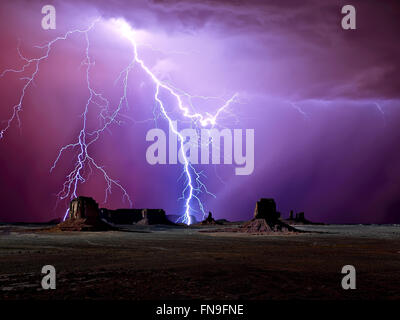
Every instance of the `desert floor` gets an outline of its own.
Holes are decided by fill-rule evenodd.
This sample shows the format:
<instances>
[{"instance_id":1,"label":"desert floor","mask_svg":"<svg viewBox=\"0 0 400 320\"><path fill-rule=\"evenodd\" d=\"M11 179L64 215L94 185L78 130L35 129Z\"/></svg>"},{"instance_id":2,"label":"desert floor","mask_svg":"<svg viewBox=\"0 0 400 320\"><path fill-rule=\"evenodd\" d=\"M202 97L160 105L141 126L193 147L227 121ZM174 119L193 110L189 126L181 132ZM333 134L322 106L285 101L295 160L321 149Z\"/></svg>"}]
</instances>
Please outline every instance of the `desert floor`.
<instances>
[{"instance_id":1,"label":"desert floor","mask_svg":"<svg viewBox=\"0 0 400 320\"><path fill-rule=\"evenodd\" d=\"M33 299L122 299L126 300L181 299L240 299L261 300L312 299L335 300L370 299L400 299L400 226L349 225L303 226L298 228L315 232L293 235L267 236L225 233L213 233L209 226L210 233L198 232L208 228L182 227L140 227L130 226L127 231L50 233L45 231L32 230L40 226L15 226L1 225L0 230L0 300ZM42 290L41 285L41 268L45 265L53 265L57 272L57 290ZM342 275L341 270L344 265L354 265L357 272L357 290L343 290L341 286Z\"/></svg>"}]
</instances>

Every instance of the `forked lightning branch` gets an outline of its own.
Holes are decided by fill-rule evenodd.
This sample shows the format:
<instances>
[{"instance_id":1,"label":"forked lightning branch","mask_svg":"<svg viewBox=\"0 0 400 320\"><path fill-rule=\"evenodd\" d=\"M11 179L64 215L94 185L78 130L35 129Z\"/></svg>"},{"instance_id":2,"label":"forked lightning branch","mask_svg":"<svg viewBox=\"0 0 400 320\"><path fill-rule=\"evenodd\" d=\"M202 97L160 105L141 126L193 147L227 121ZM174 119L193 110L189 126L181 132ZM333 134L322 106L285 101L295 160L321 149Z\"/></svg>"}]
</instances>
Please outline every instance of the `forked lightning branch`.
<instances>
[{"instance_id":1,"label":"forked lightning branch","mask_svg":"<svg viewBox=\"0 0 400 320\"><path fill-rule=\"evenodd\" d=\"M113 187L119 189L126 200L132 205L128 192L118 181L107 173L103 166L98 163L90 152L90 146L99 140L100 135L114 123L118 122L117 118L124 106L128 104L127 92L129 76L134 66L140 67L154 88L154 101L159 108L160 112L168 124L170 130L175 136L176 142L179 146L179 159L182 166L185 179L181 198L184 200L184 212L181 217L182 222L191 224L190 214L195 210L193 206L197 203L197 207L205 216L205 209L200 197L203 192L211 194L201 180L201 176L192 165L198 163L195 158L194 141L186 144L185 132L182 133L175 129L174 124L176 120L171 118L167 107L160 95L165 93L172 99L174 107L178 107L181 117L191 122L194 127L216 127L220 113L225 112L236 100L239 93L235 93L212 113L192 112L192 105L185 105L183 97L192 97L189 93L179 90L160 79L144 61L139 55L134 31L124 19L107 19L97 18L88 28L71 30L60 36L37 48L45 52L39 57L30 58L23 56L18 48L19 57L24 63L23 67L18 69L7 69L1 73L0 77L11 74L23 75L24 85L15 105L12 109L11 116L0 129L0 140L15 121L20 125L20 115L25 104L25 95L28 90L33 90L36 77L40 71L42 64L46 62L51 54L53 49L59 42L66 41L74 34L83 35L86 45L83 49L86 57L82 63L86 70L85 78L89 96L83 107L82 126L74 142L61 147L50 171L54 170L66 150L76 150L77 154L72 171L66 175L66 178L58 195L59 199L73 199L79 195L79 185L85 183L88 178L85 174L85 169L89 168L90 173L94 167L103 177L106 183L105 196L105 202ZM114 109L111 108L111 103L98 89L93 87L91 81L91 76L95 63L91 55L91 46L89 34L100 22L130 42L132 46L132 60L121 72L117 80L121 80L123 88L123 93ZM253 146L254 134L250 134L248 143L249 151L244 157L234 145L234 159L237 164L245 167L236 169L236 174L250 174L253 170ZM103 122L100 127L91 132L88 128L88 115L91 107L102 108L102 118ZM227 150L224 159L225 163L232 163L232 156L229 152L229 136L225 142ZM234 140L238 142L241 137L234 133ZM189 157L185 151L187 146L191 147ZM164 162L163 158L158 158L159 163ZM207 159L202 155L202 163ZM33 67L33 72L26 71ZM213 164L217 161L213 156Z\"/></svg>"}]
</instances>

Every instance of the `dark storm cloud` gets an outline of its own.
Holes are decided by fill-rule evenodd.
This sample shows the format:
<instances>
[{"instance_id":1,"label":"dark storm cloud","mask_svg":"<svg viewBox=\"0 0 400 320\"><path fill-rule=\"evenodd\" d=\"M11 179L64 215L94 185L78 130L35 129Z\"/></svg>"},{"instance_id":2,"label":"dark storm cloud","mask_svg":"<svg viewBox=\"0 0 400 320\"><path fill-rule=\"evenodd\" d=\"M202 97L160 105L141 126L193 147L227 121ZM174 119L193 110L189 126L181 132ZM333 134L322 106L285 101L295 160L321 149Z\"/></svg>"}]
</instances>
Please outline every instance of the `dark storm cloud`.
<instances>
[{"instance_id":1,"label":"dark storm cloud","mask_svg":"<svg viewBox=\"0 0 400 320\"><path fill-rule=\"evenodd\" d=\"M218 177L212 169L207 168L207 185L217 196L215 200L206 198L205 203L218 218L249 219L258 197L276 197L281 212L286 213L291 209L306 211L307 217L328 222L393 222L399 219L400 135L399 92L399 6L397 1L350 1L357 8L357 31L343 31L340 26L342 1L126 1L87 0L83 1L55 1L58 23L56 31L43 31L40 27L40 7L48 2L18 1L1 4L1 37L1 67L18 65L15 47L21 37L23 52L32 53L29 48L71 28L86 26L94 16L123 17L136 29L143 29L167 43L165 50L174 50L173 44L192 40L186 49L194 47L201 55L180 56L174 80L180 80L177 86L189 84L199 91L215 87L215 93L239 91L242 101L233 107L241 128L254 128L256 133L256 157L254 174L247 177L235 177L229 168L217 167ZM48 220L61 212L53 212L55 196L70 169L74 154L68 154L52 174L48 172L60 146L73 141L79 131L82 108L87 98L81 66L84 41L77 37L59 45L41 71L34 88L29 90L21 118L22 126L20 135L16 123L0 145L1 202L5 204L0 220ZM93 152L102 165L128 189L136 206L164 207L169 213L180 213L183 205L175 200L182 190L176 179L181 172L179 167L149 166L145 161L145 128L128 122L102 137L101 143L93 145ZM92 80L113 99L119 95L112 82L131 55L130 46L109 37L119 37L100 25L90 36L92 41L91 52L96 63ZM133 118L152 108L152 86L142 74L134 74L130 91L133 108L126 115ZM0 121L6 119L18 95L21 81L8 76L0 81L2 101ZM104 181L99 178L81 189L82 194L93 196L100 202L104 195ZM124 206L117 191L107 206ZM137 79L146 84L143 94L137 88ZM203 55L209 59L203 63Z\"/></svg>"},{"instance_id":2,"label":"dark storm cloud","mask_svg":"<svg viewBox=\"0 0 400 320\"><path fill-rule=\"evenodd\" d=\"M189 0L185 1L170 0L166 1L90 0L80 2L60 0L53 3L62 8L67 7L69 11L94 13L94 9L104 17L124 17L133 27L153 30L170 34L177 33L195 34L200 31L210 31L224 43L228 57L238 65L246 65L248 74L258 74L255 82L250 81L245 91L249 93L288 96L294 100L319 99L389 99L400 98L400 78L397 74L400 70L400 46L398 40L400 28L400 3L394 0L381 2L355 0L350 3L357 9L357 30L344 31L341 27L341 7L348 2L335 0L283 1L226 1L222 0L210 1ZM16 1L19 5L32 2ZM60 9L60 19L64 11Z\"/></svg>"},{"instance_id":3,"label":"dark storm cloud","mask_svg":"<svg viewBox=\"0 0 400 320\"><path fill-rule=\"evenodd\" d=\"M132 1L92 1L88 3L95 6L106 16L120 15L126 18L134 27L160 29L166 32L195 32L201 29L211 29L222 38L242 37L247 45L241 50L237 47L232 55L240 62L240 58L251 59L258 62L250 68L249 73L260 67L258 60L278 58L287 64L293 76L292 82L287 76L280 78L281 70L266 69L262 71L266 77L275 79L278 83L274 89L274 93L286 95L291 92L294 99L383 98L398 98L400 91L400 79L397 75L400 67L398 34L400 30L399 1L385 1L378 4L374 1L352 1L357 10L357 30L345 31L341 29L341 7L346 3L342 1L151 1ZM259 88L263 94L269 88Z\"/></svg>"}]
</instances>

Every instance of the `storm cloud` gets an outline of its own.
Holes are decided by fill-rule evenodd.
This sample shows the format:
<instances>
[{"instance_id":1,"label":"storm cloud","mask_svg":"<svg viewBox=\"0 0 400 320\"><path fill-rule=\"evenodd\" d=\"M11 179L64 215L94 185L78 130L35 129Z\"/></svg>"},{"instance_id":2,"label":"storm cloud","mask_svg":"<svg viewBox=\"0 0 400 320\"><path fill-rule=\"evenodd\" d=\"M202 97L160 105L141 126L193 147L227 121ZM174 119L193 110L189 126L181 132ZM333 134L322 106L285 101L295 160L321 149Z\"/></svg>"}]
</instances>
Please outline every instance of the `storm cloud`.
<instances>
[{"instance_id":1,"label":"storm cloud","mask_svg":"<svg viewBox=\"0 0 400 320\"><path fill-rule=\"evenodd\" d=\"M256 200L261 197L274 197L284 216L291 209L305 212L310 219L327 222L378 223L399 222L400 198L400 110L399 46L400 7L397 1L351 1L357 11L357 30L341 29L341 7L349 3L340 1L86 1L17 1L0 3L0 20L1 70L24 65L16 50L19 42L23 55L34 56L41 52L33 47L75 28L85 28L97 17L102 17L101 23L90 33L92 57L96 62L92 75L93 85L116 104L122 92L115 80L132 57L130 44L107 26L110 18L123 18L137 31L141 42L140 53L147 64L165 81L192 94L227 97L238 91L240 99L221 118L221 127L255 129L255 167L253 175L238 177L231 166L198 166L207 176L204 181L215 197L205 195L202 200L217 218L244 219L251 217ZM27 92L21 117L21 128L16 121L0 143L0 199L3 204L0 214L1 221L45 221L62 216L68 203L56 201L56 195L73 164L75 152L66 153L53 173L49 171L60 147L74 141L80 129L82 111L88 95L83 65L85 43L82 37L74 36L55 47L49 59L42 66L34 85ZM138 70L130 77L129 104L121 116L119 125L113 125L90 150L99 163L127 189L137 207L164 207L169 214L182 214L183 202L177 200L182 190L181 170L180 166L151 166L146 161L146 131L157 126L167 130L166 122L160 117L153 121L155 106L153 98L154 87L144 73ZM0 120L6 120L17 100L23 83L14 73L0 78L1 103ZM104 182L101 175L93 174L79 190L81 194L95 197L100 203L104 200ZM40 26L42 5L51 3L57 8L57 30L44 31ZM126 206L119 191L115 189L104 205L112 208ZM211 111L218 107L219 99L203 104L195 99L202 111ZM169 101L169 112L179 118L173 103ZM90 124L95 127L98 119L95 115Z\"/></svg>"}]
</instances>

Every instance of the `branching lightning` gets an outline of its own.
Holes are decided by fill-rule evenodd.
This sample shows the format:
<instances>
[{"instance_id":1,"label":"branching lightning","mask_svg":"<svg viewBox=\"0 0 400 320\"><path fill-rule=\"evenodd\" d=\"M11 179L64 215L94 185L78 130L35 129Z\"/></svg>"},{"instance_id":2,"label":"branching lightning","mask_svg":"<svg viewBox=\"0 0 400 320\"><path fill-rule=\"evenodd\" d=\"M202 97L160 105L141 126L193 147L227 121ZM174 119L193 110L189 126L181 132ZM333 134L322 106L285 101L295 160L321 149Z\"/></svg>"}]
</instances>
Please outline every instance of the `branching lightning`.
<instances>
[{"instance_id":1,"label":"branching lightning","mask_svg":"<svg viewBox=\"0 0 400 320\"><path fill-rule=\"evenodd\" d=\"M386 120L385 113L380 104L375 102L374 104L376 107L379 113L381 114L383 122L384 122L384 125L386 125Z\"/></svg>"},{"instance_id":2,"label":"branching lightning","mask_svg":"<svg viewBox=\"0 0 400 320\"><path fill-rule=\"evenodd\" d=\"M182 193L182 199L184 199L184 213L179 220L187 224L191 224L192 201L195 200L204 216L204 207L199 197L201 191L212 195L201 180L202 172L197 172L187 157L184 146L186 140L174 125L174 121L171 117L160 95L161 91L165 91L175 100L181 114L195 125L208 126L213 126L217 124L217 120L221 113L227 110L230 105L236 101L238 94L236 93L221 106L214 114L208 113L193 112L192 98L196 97L182 91L167 83L160 80L151 70L140 57L138 53L138 45L135 39L133 30L126 21L119 19L111 19L111 24L125 37L131 42L133 50L133 58L127 67L121 71L117 80L122 79L123 93L115 110L111 114L109 110L110 102L92 87L90 79L90 70L95 65L90 56L90 48L89 33L101 19L97 19L87 28L82 30L78 29L69 31L63 36L55 38L46 44L37 48L46 50L42 56L29 59L22 55L18 46L18 54L25 64L19 69L7 69L0 74L0 78L9 73L24 74L28 67L34 66L33 72L27 77L21 78L26 81L23 87L18 102L13 108L11 117L7 120L6 125L0 132L0 140L15 120L20 127L19 114L22 110L26 91L31 87L39 71L41 63L48 59L54 45L59 41L66 40L73 34L82 34L86 40L85 58L81 65L86 66L86 81L89 94L82 115L82 126L76 141L61 148L50 170L53 171L65 151L72 149L79 151L73 168L66 178L61 190L57 195L59 200L78 197L78 185L86 182L85 167L92 173L93 167L102 174L106 183L105 202L111 192L113 186L121 190L124 199L132 206L132 202L127 192L119 182L109 176L105 169L96 162L89 152L89 148L112 123L118 123L117 117L124 105L128 106L127 92L129 75L134 65L138 65L148 76L155 86L154 99L173 133L177 135L180 146L180 155L183 160L183 175L185 179L185 184ZM101 124L97 130L89 131L87 125L88 110L90 105L95 105L101 108L100 116ZM189 98L189 106L185 105L182 96ZM64 221L68 214L69 208L65 213ZM209 97L200 97L206 99Z\"/></svg>"},{"instance_id":3,"label":"branching lightning","mask_svg":"<svg viewBox=\"0 0 400 320\"><path fill-rule=\"evenodd\" d=\"M292 102L290 102L290 105L298 112L306 119L310 118L309 117L296 103Z\"/></svg>"},{"instance_id":4,"label":"branching lightning","mask_svg":"<svg viewBox=\"0 0 400 320\"><path fill-rule=\"evenodd\" d=\"M191 219L190 215L191 209L191 202L194 197L197 201L200 208L204 216L204 207L197 195L203 189L208 192L204 185L200 179L200 173L198 173L190 163L184 150L184 138L174 126L173 121L169 115L159 95L161 89L164 89L174 97L183 116L196 122L197 120L202 126L215 125L219 114L231 104L236 98L238 94L235 94L221 107L217 111L214 115L207 114L206 118L200 113L191 113L188 107L184 106L181 96L173 87L161 81L145 64L143 60L139 57L138 50L138 46L135 40L133 31L129 25L123 20L113 20L123 35L129 39L133 47L134 57L134 61L140 65L141 67L153 81L156 87L154 98L157 102L163 115L166 119L172 132L178 136L180 145L180 151L182 158L184 161L184 172L186 176L186 185L183 190L182 196L185 200L185 212L181 220L187 224L191 224ZM196 176L194 180L190 171ZM197 183L195 187L194 181Z\"/></svg>"}]
</instances>

